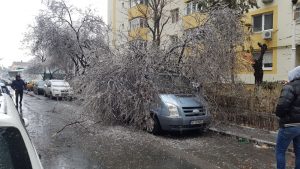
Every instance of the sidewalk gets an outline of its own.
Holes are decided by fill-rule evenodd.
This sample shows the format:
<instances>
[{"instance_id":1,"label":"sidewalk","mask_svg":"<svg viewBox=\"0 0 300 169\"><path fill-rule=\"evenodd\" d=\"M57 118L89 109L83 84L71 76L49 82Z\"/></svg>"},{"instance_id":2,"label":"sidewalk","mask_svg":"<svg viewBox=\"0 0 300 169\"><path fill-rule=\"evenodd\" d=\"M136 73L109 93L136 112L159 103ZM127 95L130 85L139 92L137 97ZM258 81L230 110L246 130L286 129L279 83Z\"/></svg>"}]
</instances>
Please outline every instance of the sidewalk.
<instances>
[{"instance_id":1,"label":"sidewalk","mask_svg":"<svg viewBox=\"0 0 300 169\"><path fill-rule=\"evenodd\" d=\"M276 140L277 132L270 131L259 129L248 127L241 126L235 125L226 124L222 123L218 123L211 126L209 130L217 133L231 136L235 137L239 139L243 139L243 140L258 144L259 145L265 145L271 147L275 147L276 143Z\"/></svg>"}]
</instances>

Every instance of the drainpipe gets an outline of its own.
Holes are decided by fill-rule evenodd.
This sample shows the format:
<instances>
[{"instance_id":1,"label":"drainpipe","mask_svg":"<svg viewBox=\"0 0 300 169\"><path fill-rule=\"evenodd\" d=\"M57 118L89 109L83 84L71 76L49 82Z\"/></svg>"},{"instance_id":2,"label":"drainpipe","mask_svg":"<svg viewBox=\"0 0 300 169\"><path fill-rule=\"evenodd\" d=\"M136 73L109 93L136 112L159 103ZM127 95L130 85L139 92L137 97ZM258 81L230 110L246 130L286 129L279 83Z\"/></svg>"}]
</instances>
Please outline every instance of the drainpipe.
<instances>
[{"instance_id":1,"label":"drainpipe","mask_svg":"<svg viewBox=\"0 0 300 169\"><path fill-rule=\"evenodd\" d=\"M292 54L291 53L291 58L293 62L293 67L295 67L297 66L296 63L297 65L296 58L297 60L296 55L296 21L294 16L295 14L296 9L296 5L298 0L292 0L292 46L291 50Z\"/></svg>"}]
</instances>

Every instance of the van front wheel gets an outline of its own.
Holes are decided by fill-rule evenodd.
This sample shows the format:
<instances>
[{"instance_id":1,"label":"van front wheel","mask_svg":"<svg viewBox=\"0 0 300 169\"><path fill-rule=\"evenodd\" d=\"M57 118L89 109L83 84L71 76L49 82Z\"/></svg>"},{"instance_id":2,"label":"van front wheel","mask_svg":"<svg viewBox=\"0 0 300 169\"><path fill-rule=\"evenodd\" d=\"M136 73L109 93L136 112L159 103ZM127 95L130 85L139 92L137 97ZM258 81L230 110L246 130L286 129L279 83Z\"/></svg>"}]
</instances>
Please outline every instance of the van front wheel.
<instances>
[{"instance_id":1,"label":"van front wheel","mask_svg":"<svg viewBox=\"0 0 300 169\"><path fill-rule=\"evenodd\" d=\"M152 120L152 124L149 130L151 134L152 133L154 135L160 135L162 132L162 130L158 119L157 116L154 115L152 118L153 122Z\"/></svg>"}]
</instances>

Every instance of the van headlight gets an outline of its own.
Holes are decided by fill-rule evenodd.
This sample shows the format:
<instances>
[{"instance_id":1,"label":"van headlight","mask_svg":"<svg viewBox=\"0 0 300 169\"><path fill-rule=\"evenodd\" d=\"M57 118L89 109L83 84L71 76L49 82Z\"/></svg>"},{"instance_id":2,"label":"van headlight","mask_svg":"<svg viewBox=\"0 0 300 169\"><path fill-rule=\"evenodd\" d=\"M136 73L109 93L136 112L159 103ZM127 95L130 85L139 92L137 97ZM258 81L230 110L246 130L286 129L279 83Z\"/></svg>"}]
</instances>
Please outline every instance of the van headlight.
<instances>
[{"instance_id":1,"label":"van headlight","mask_svg":"<svg viewBox=\"0 0 300 169\"><path fill-rule=\"evenodd\" d=\"M168 108L170 118L171 117L179 117L179 114L178 109L176 105L170 103L166 103L166 104Z\"/></svg>"}]
</instances>

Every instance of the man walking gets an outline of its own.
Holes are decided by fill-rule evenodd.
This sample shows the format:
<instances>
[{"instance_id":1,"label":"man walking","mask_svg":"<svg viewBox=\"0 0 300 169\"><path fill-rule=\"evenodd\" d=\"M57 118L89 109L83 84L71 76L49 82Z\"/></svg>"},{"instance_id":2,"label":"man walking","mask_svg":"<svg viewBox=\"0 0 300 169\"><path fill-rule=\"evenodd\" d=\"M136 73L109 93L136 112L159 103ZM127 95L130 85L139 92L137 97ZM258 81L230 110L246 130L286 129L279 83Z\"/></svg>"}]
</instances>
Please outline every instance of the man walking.
<instances>
[{"instance_id":1,"label":"man walking","mask_svg":"<svg viewBox=\"0 0 300 169\"><path fill-rule=\"evenodd\" d=\"M16 75L16 80L13 81L11 85L12 89L16 90L15 91L16 99L16 107L18 107L18 97L20 97L20 103L19 101L20 106L22 106L23 92L23 91L26 86L25 82L21 79L20 75Z\"/></svg>"},{"instance_id":2,"label":"man walking","mask_svg":"<svg viewBox=\"0 0 300 169\"><path fill-rule=\"evenodd\" d=\"M299 66L289 72L288 75L289 82L283 87L276 109L276 115L279 119L279 128L276 147L276 151L277 169L285 169L286 164L285 155L287 149L292 140L293 141L294 151L296 157L295 164L295 169L300 169L300 66Z\"/></svg>"}]
</instances>

